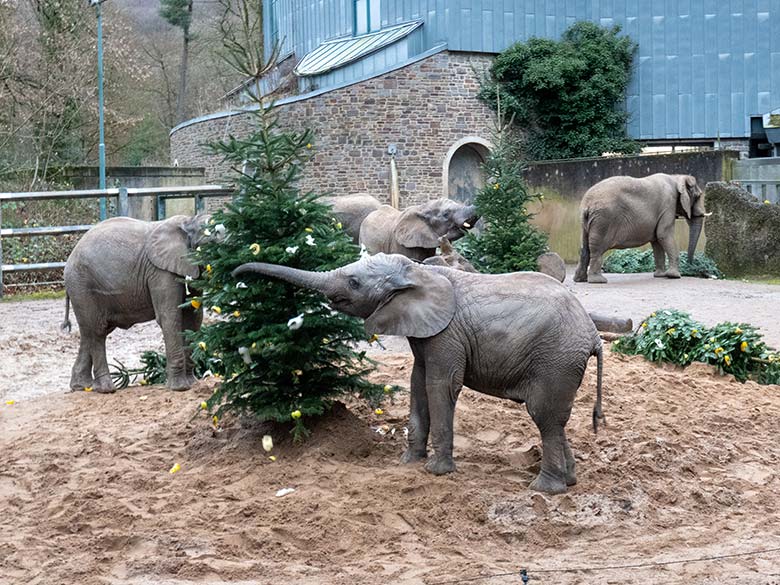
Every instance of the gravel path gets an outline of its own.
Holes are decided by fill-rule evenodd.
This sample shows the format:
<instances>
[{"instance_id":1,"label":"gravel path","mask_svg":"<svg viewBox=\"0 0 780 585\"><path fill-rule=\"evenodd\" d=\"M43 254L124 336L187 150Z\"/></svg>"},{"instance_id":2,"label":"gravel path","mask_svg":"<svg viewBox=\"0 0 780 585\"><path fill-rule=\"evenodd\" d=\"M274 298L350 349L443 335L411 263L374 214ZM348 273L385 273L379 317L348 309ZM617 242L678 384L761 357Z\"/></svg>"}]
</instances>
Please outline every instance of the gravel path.
<instances>
[{"instance_id":1,"label":"gravel path","mask_svg":"<svg viewBox=\"0 0 780 585\"><path fill-rule=\"evenodd\" d=\"M777 318L780 301L780 286L748 283L737 281L721 281L687 278L678 280L656 279L648 274L624 275L609 275L609 285L595 285L572 283L570 270L566 283L589 311L632 318L635 324L654 310L662 308L675 308L687 311L695 318L709 325L726 320L751 323L760 327L770 345L780 348L780 323ZM73 334L63 334L59 329L64 313L64 299L0 303L0 400L21 399L67 390L71 367L78 349L78 329L74 319ZM118 330L108 337L107 348L110 363L117 359L130 367L138 366L141 352L150 349L163 351L162 335L155 322L135 326L126 331ZM389 352L407 352L409 347L405 339L386 337L382 341ZM369 352L381 359L382 350L375 347Z\"/></svg>"}]
</instances>

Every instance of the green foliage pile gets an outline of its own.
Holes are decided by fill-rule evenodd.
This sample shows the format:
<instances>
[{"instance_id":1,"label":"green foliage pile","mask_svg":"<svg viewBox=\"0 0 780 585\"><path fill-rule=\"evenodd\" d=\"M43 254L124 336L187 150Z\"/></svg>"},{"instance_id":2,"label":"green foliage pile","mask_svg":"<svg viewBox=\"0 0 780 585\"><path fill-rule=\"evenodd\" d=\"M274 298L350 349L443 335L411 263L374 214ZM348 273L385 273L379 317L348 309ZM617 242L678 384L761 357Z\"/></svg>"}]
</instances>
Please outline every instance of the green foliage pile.
<instances>
[{"instance_id":1,"label":"green foliage pile","mask_svg":"<svg viewBox=\"0 0 780 585\"><path fill-rule=\"evenodd\" d=\"M608 29L589 22L577 22L565 31L560 41L538 38L513 44L497 57L491 69L491 83L484 88L481 95L489 105L494 106L497 87L507 94L506 108L526 134L525 148L531 160L542 160L598 156L606 152L631 154L639 151L640 145L626 136L627 113L624 106L626 89L630 79L632 61L637 45L628 37L619 35L619 26Z\"/></svg>"},{"instance_id":2,"label":"green foliage pile","mask_svg":"<svg viewBox=\"0 0 780 585\"><path fill-rule=\"evenodd\" d=\"M119 360L109 366L111 378L116 388L121 389L128 386L139 377L142 384L164 384L167 380L167 357L163 354L150 349L140 354L141 367L133 369L127 367ZM201 358L194 361L194 375L198 378L202 378L208 369L208 362Z\"/></svg>"},{"instance_id":3,"label":"green foliage pile","mask_svg":"<svg viewBox=\"0 0 780 585\"><path fill-rule=\"evenodd\" d=\"M518 145L499 118L498 128L494 135L494 146L484 166L484 170L489 179L476 196L474 202L485 226L481 234L470 232L457 243L457 250L481 272L500 273L537 269L537 257L547 251L548 236L530 223L532 216L527 210L528 202L542 198L537 194L529 194L522 175L523 165Z\"/></svg>"},{"instance_id":4,"label":"green foliage pile","mask_svg":"<svg viewBox=\"0 0 780 585\"><path fill-rule=\"evenodd\" d=\"M355 392L376 405L391 388L370 383L363 377L374 368L364 351L355 351L355 342L367 340L362 321L333 311L321 294L272 279L247 275L236 281L230 272L245 262L266 262L317 271L334 269L357 259L358 249L314 193L299 193L296 183L313 148L311 131L295 133L280 129L274 110L261 107L256 113L256 130L244 140L231 136L212 148L232 164L236 172L237 196L226 208L213 214L211 229L218 238L201 246L194 255L203 272L190 286L202 292L186 302L202 307L218 319L192 336L195 360L206 360L211 371L225 379L208 401L208 408L250 414L262 420L294 421L293 435L300 440L306 433L304 419L324 413L336 397Z\"/></svg>"},{"instance_id":5,"label":"green foliage pile","mask_svg":"<svg viewBox=\"0 0 780 585\"><path fill-rule=\"evenodd\" d=\"M630 249L615 250L606 257L603 266L604 273L634 273L653 272L655 268L652 249L628 248ZM723 278L723 274L718 268L714 260L700 252L696 253L692 264L688 262L687 252L680 252L680 269L681 275L686 276L705 278Z\"/></svg>"},{"instance_id":6,"label":"green foliage pile","mask_svg":"<svg viewBox=\"0 0 780 585\"><path fill-rule=\"evenodd\" d=\"M762 384L780 384L780 356L774 349L767 346L757 328L748 324L725 322L709 328L695 321L684 311L666 309L656 311L646 318L634 333L616 340L612 345L612 351L632 355L641 355L650 361L673 363L685 367L695 360L717 366L721 372L731 374L741 382L751 379Z\"/></svg>"}]
</instances>

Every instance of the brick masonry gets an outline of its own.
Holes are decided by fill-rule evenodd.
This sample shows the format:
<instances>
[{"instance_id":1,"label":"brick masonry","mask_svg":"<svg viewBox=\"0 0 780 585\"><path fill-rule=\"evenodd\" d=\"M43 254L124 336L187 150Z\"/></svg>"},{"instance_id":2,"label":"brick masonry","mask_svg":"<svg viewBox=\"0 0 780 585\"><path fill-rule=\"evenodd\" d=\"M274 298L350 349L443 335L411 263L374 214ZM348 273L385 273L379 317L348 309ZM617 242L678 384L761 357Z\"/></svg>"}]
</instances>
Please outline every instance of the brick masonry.
<instances>
[{"instance_id":1,"label":"brick masonry","mask_svg":"<svg viewBox=\"0 0 780 585\"><path fill-rule=\"evenodd\" d=\"M444 162L451 147L464 138L476 136L489 142L494 116L490 109L477 98L480 77L493 59L485 55L443 51L405 67L349 86L279 106L280 125L292 129L311 128L315 133L315 155L306 168L301 189L336 195L368 193L387 203L390 196L390 158L387 145L395 144L401 208L443 196L443 174ZM171 135L171 155L180 165L205 167L207 181L222 181L229 169L219 157L212 155L202 144L225 138L229 134L243 137L251 131L252 115L241 114L196 123L180 128Z\"/></svg>"}]
</instances>

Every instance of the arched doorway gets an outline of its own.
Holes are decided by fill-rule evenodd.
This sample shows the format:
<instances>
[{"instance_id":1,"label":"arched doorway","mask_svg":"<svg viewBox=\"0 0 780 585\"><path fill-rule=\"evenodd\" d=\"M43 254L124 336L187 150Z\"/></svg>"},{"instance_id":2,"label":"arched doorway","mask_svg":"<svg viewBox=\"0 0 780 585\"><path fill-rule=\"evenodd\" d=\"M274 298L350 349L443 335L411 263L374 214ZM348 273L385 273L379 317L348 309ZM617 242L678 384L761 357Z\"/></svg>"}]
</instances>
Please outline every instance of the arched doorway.
<instances>
[{"instance_id":1,"label":"arched doorway","mask_svg":"<svg viewBox=\"0 0 780 585\"><path fill-rule=\"evenodd\" d=\"M479 137L467 137L458 141L450 148L444 161L443 178L443 196L465 203L471 203L477 191L483 187L485 182L484 172L482 166L488 155L490 146L489 142Z\"/></svg>"}]
</instances>

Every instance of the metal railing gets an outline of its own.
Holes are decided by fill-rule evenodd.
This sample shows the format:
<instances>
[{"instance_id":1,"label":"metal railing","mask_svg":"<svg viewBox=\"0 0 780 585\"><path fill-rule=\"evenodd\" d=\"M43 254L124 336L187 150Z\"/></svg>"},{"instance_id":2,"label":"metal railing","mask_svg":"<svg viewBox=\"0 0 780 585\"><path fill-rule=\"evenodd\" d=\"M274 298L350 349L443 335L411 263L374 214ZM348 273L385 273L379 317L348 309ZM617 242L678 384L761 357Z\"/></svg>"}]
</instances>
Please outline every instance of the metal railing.
<instances>
[{"instance_id":1,"label":"metal railing","mask_svg":"<svg viewBox=\"0 0 780 585\"><path fill-rule=\"evenodd\" d=\"M203 211L204 199L212 197L226 197L232 195L234 189L217 185L141 188L118 188L63 191L0 193L0 227L2 223L2 204L6 202L95 198L107 197L116 198L117 216L129 216L129 198L134 197L151 196L155 197L155 219L165 219L165 202L170 199L194 199L196 212ZM26 228L10 228L0 229L0 298L3 294L3 274L9 272L41 271L61 268L65 267L65 262L49 262L18 264L2 264L2 238L7 237L16 237L71 234L87 232L94 224L88 225L50 226Z\"/></svg>"},{"instance_id":2,"label":"metal railing","mask_svg":"<svg viewBox=\"0 0 780 585\"><path fill-rule=\"evenodd\" d=\"M762 201L768 201L773 204L780 204L780 180L756 179L734 179L733 182L744 186L746 190Z\"/></svg>"}]
</instances>

